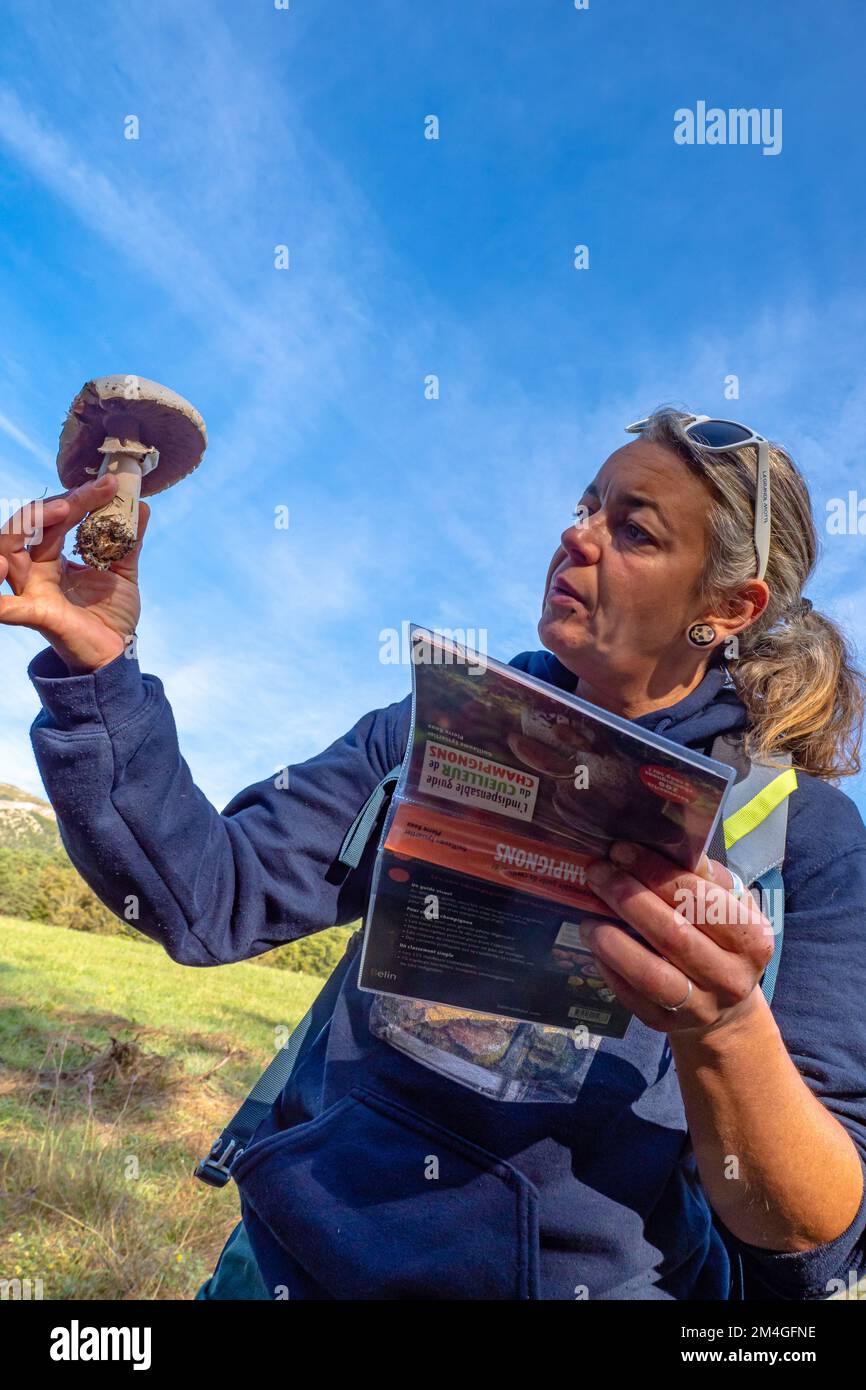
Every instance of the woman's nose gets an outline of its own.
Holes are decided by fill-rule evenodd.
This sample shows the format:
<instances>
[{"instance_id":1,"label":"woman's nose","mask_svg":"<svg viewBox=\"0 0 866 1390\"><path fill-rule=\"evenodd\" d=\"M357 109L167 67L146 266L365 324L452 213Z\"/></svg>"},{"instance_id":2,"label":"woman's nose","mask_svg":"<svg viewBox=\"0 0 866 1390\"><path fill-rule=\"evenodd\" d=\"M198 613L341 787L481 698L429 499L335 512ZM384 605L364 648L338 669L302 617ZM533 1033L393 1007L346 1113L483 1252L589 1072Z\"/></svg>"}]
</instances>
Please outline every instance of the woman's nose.
<instances>
[{"instance_id":1,"label":"woman's nose","mask_svg":"<svg viewBox=\"0 0 866 1390\"><path fill-rule=\"evenodd\" d=\"M562 532L561 543L563 548L576 564L596 564L600 558L604 527L597 522L598 512L586 517L578 515L575 520Z\"/></svg>"}]
</instances>

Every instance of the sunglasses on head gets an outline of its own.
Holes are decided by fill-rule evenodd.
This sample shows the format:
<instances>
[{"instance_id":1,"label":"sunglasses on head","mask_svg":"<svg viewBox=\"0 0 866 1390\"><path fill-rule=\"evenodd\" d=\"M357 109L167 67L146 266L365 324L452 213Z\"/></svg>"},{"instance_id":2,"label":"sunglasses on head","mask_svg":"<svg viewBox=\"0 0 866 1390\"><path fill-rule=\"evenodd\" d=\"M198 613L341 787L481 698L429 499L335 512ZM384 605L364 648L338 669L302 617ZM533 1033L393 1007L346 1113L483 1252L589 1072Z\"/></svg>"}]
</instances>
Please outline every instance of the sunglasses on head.
<instances>
[{"instance_id":1,"label":"sunglasses on head","mask_svg":"<svg viewBox=\"0 0 866 1390\"><path fill-rule=\"evenodd\" d=\"M684 432L691 442L707 452L723 452L753 445L757 446L758 460L754 523L754 540L757 564L757 579L764 579L769 556L770 530L770 487L769 444L765 438L739 422L703 416L684 416L680 419L690 421L684 427ZM626 432L638 434L645 430L651 421L647 418L626 427Z\"/></svg>"}]
</instances>

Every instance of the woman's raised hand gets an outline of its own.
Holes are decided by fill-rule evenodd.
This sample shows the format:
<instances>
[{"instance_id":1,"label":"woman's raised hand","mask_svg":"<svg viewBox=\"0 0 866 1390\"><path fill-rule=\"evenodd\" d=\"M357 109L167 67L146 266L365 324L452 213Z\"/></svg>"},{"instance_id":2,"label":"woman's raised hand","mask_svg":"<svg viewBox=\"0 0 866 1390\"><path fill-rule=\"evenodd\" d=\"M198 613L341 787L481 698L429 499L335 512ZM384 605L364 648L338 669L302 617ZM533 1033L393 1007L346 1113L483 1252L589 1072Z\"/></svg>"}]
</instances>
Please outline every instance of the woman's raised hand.
<instances>
[{"instance_id":1,"label":"woman's raised hand","mask_svg":"<svg viewBox=\"0 0 866 1390\"><path fill-rule=\"evenodd\" d=\"M123 651L136 628L140 612L138 561L149 514L147 503L140 504L138 543L128 555L102 573L65 557L62 552L66 534L88 514L109 501L118 486L115 477L104 476L61 495L27 504L0 529L0 586L5 579L12 593L0 592L0 625L23 626L39 632L60 656L72 674L91 672L111 663Z\"/></svg>"}]
</instances>

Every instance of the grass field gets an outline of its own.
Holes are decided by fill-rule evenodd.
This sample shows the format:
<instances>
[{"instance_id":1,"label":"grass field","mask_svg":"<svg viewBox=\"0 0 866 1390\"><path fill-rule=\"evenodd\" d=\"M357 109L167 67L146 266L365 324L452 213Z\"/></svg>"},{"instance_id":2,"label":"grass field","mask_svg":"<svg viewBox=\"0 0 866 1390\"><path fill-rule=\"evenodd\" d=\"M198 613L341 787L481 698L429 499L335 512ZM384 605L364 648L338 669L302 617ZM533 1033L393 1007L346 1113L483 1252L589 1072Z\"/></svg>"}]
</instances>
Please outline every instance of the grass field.
<instances>
[{"instance_id":1,"label":"grass field","mask_svg":"<svg viewBox=\"0 0 866 1390\"><path fill-rule=\"evenodd\" d=\"M192 1169L285 1037L322 985L317 978L249 963L206 969L181 968L151 943L74 931L0 916L0 1279L40 1280L43 1298L189 1298L207 1276L237 1216L237 1193L231 1184L220 1193L193 1180Z\"/></svg>"},{"instance_id":2,"label":"grass field","mask_svg":"<svg viewBox=\"0 0 866 1390\"><path fill-rule=\"evenodd\" d=\"M45 1299L190 1299L209 1272L238 1215L235 1186L217 1192L193 1180L192 1170L286 1035L321 988L320 978L248 963L203 970L180 967L147 941L78 932L0 916L0 1280L29 1280ZM866 1299L866 1280L846 1297Z\"/></svg>"}]
</instances>

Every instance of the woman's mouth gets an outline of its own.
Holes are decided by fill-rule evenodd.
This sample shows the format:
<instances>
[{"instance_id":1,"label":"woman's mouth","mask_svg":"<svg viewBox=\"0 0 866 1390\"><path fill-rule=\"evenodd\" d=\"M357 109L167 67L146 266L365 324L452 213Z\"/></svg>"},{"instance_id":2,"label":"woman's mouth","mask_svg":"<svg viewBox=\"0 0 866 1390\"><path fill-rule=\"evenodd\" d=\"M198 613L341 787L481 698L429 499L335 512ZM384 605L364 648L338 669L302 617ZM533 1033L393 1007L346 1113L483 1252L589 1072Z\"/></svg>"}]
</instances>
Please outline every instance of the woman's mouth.
<instances>
[{"instance_id":1,"label":"woman's mouth","mask_svg":"<svg viewBox=\"0 0 866 1390\"><path fill-rule=\"evenodd\" d=\"M587 609L586 602L564 581L558 578L549 588L547 597L549 602L558 606Z\"/></svg>"}]
</instances>

